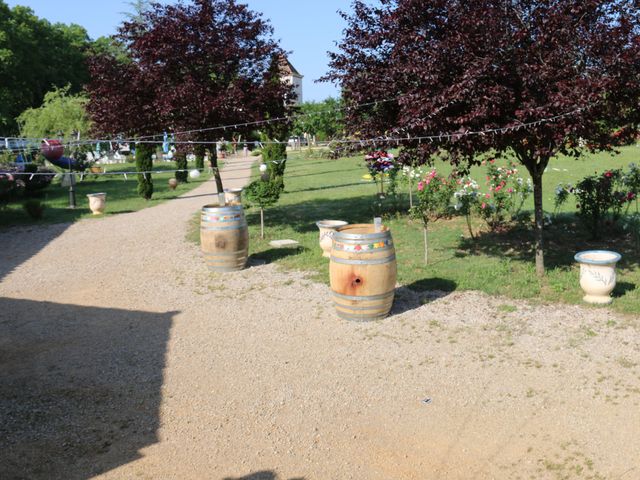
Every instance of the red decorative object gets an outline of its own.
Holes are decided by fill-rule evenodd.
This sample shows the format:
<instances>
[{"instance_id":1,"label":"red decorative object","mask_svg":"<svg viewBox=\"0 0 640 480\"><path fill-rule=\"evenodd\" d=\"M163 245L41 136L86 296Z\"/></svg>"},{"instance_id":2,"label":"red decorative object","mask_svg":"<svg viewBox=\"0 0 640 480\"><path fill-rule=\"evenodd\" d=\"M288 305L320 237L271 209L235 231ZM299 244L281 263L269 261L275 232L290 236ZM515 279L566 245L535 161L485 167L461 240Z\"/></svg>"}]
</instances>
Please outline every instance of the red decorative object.
<instances>
[{"instance_id":1,"label":"red decorative object","mask_svg":"<svg viewBox=\"0 0 640 480\"><path fill-rule=\"evenodd\" d=\"M41 151L45 158L50 161L55 161L61 158L64 152L64 148L62 144L59 140L43 140L41 147Z\"/></svg>"}]
</instances>

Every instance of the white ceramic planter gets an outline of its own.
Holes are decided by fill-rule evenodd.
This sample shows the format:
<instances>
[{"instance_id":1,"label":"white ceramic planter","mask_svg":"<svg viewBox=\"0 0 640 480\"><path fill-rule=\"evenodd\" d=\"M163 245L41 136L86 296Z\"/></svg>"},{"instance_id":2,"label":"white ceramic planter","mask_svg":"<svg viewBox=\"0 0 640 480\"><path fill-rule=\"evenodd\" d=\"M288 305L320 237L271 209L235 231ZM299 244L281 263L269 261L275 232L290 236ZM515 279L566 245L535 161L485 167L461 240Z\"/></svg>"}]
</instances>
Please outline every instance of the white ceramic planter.
<instances>
[{"instance_id":1,"label":"white ceramic planter","mask_svg":"<svg viewBox=\"0 0 640 480\"><path fill-rule=\"evenodd\" d=\"M235 189L224 189L225 199L227 205L241 205L241 200L242 188L237 188Z\"/></svg>"},{"instance_id":2,"label":"white ceramic planter","mask_svg":"<svg viewBox=\"0 0 640 480\"><path fill-rule=\"evenodd\" d=\"M87 194L89 201L89 206L91 210L94 215L98 215L104 213L106 201L106 193L96 193L92 194Z\"/></svg>"},{"instance_id":3,"label":"white ceramic planter","mask_svg":"<svg viewBox=\"0 0 640 480\"><path fill-rule=\"evenodd\" d=\"M577 253L574 258L580 265L580 285L586 294L582 299L586 302L596 304L608 304L612 302L611 293L614 289L616 285L616 264L621 258L620 254L612 251L600 250L591 250Z\"/></svg>"},{"instance_id":4,"label":"white ceramic planter","mask_svg":"<svg viewBox=\"0 0 640 480\"><path fill-rule=\"evenodd\" d=\"M322 220L315 223L319 229L319 244L323 252L323 257L330 258L330 254L332 246L334 234L338 228L348 225L348 222L337 220Z\"/></svg>"}]
</instances>

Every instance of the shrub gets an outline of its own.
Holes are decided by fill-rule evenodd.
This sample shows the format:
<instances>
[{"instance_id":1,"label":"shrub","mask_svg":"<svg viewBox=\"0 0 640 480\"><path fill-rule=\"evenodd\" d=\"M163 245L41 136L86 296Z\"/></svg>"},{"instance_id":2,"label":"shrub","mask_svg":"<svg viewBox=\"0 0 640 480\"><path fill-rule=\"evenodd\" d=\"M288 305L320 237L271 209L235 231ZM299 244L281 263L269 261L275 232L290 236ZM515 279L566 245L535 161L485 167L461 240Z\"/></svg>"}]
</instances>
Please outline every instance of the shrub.
<instances>
[{"instance_id":1,"label":"shrub","mask_svg":"<svg viewBox=\"0 0 640 480\"><path fill-rule=\"evenodd\" d=\"M284 188L282 176L277 178L265 181L261 180L257 180L249 184L243 191L243 197L245 201L245 206L250 207L255 204L260 208L261 228L261 238L264 238L264 208L275 204L279 199L280 195Z\"/></svg>"},{"instance_id":2,"label":"shrub","mask_svg":"<svg viewBox=\"0 0 640 480\"><path fill-rule=\"evenodd\" d=\"M517 177L518 171L513 163L506 167L497 167L492 159L488 164L486 180L489 191L480 198L476 207L480 216L487 224L492 231L504 226L508 222L517 219L525 201L533 191L532 185L530 180L525 181L522 177Z\"/></svg>"},{"instance_id":3,"label":"shrub","mask_svg":"<svg viewBox=\"0 0 640 480\"><path fill-rule=\"evenodd\" d=\"M287 155L286 150L286 143L266 143L262 149L262 157L263 161L268 167L269 178L272 180L283 177L285 172Z\"/></svg>"},{"instance_id":4,"label":"shrub","mask_svg":"<svg viewBox=\"0 0 640 480\"><path fill-rule=\"evenodd\" d=\"M181 152L177 152L175 156L175 160L177 171L175 172L175 176L176 180L180 183L188 183L188 164L186 154Z\"/></svg>"},{"instance_id":5,"label":"shrub","mask_svg":"<svg viewBox=\"0 0 640 480\"><path fill-rule=\"evenodd\" d=\"M39 200L35 199L27 199L23 204L24 209L31 218L37 220L42 218L46 207L44 203Z\"/></svg>"},{"instance_id":6,"label":"shrub","mask_svg":"<svg viewBox=\"0 0 640 480\"><path fill-rule=\"evenodd\" d=\"M473 211L477 209L478 200L480 196L478 183L469 177L462 179L458 179L456 183L459 187L459 190L455 191L453 195L456 202L454 205L456 212L465 216L469 233L472 239L475 239L471 223L471 216Z\"/></svg>"},{"instance_id":7,"label":"shrub","mask_svg":"<svg viewBox=\"0 0 640 480\"><path fill-rule=\"evenodd\" d=\"M621 169L608 170L602 174L588 176L578 182L574 190L578 203L577 207L579 216L594 239L600 237L606 223L612 225L619 220L624 205L630 203L635 197L634 192L624 192L625 185L622 180L623 176Z\"/></svg>"},{"instance_id":8,"label":"shrub","mask_svg":"<svg viewBox=\"0 0 640 480\"><path fill-rule=\"evenodd\" d=\"M206 151L206 148L204 144L199 144L194 147L195 161L195 168L199 170L203 170L204 168L204 159Z\"/></svg>"},{"instance_id":9,"label":"shrub","mask_svg":"<svg viewBox=\"0 0 640 480\"><path fill-rule=\"evenodd\" d=\"M428 263L428 224L441 218L447 218L452 215L452 211L450 203L454 192L456 183L452 178L448 178L438 175L436 170L432 169L418 184L418 205L414 206L410 212L412 216L421 220L423 224L424 240L424 256L425 264Z\"/></svg>"},{"instance_id":10,"label":"shrub","mask_svg":"<svg viewBox=\"0 0 640 480\"><path fill-rule=\"evenodd\" d=\"M624 173L622 177L622 182L625 187L628 191L628 193L632 193L634 197L635 209L636 213L639 213L638 204L638 196L640 193L640 169L635 163L631 163L627 166L629 167L629 171Z\"/></svg>"},{"instance_id":11,"label":"shrub","mask_svg":"<svg viewBox=\"0 0 640 480\"><path fill-rule=\"evenodd\" d=\"M623 229L631 235L636 252L640 251L640 213L637 212L630 215L625 216L622 222Z\"/></svg>"},{"instance_id":12,"label":"shrub","mask_svg":"<svg viewBox=\"0 0 640 480\"><path fill-rule=\"evenodd\" d=\"M149 144L141 144L143 143L137 145L136 150L136 168L138 172L150 172L153 167L152 157L153 153L153 146ZM137 188L138 194L147 200L151 199L154 190L151 173L138 173L137 180L138 178L138 186Z\"/></svg>"}]
</instances>

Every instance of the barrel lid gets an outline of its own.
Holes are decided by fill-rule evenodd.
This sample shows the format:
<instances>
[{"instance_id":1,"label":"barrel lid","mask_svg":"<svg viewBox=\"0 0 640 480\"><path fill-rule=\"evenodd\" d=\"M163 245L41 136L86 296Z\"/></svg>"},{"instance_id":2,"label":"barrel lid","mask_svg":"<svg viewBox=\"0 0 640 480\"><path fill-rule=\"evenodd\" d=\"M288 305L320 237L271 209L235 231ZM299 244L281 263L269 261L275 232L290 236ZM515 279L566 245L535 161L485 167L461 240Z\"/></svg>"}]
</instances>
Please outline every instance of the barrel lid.
<instances>
[{"instance_id":1,"label":"barrel lid","mask_svg":"<svg viewBox=\"0 0 640 480\"><path fill-rule=\"evenodd\" d=\"M382 226L382 231L376 232L374 224L353 224L338 228L334 236L334 240L370 240L381 239L390 237L390 232L388 227Z\"/></svg>"},{"instance_id":2,"label":"barrel lid","mask_svg":"<svg viewBox=\"0 0 640 480\"><path fill-rule=\"evenodd\" d=\"M241 205L231 205L221 206L214 204L209 204L211 205L206 205L202 207L202 211L208 213L223 213L232 212L236 213L238 212L242 212L243 210Z\"/></svg>"}]
</instances>

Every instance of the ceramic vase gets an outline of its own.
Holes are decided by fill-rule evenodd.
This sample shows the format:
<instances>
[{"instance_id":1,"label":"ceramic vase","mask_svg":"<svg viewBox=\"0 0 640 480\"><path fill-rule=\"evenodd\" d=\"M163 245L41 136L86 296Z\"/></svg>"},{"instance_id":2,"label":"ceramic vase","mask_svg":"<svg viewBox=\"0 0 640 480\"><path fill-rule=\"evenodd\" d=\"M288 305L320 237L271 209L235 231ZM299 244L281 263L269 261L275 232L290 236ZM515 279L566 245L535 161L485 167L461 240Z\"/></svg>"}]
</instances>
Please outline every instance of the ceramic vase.
<instances>
[{"instance_id":1,"label":"ceramic vase","mask_svg":"<svg viewBox=\"0 0 640 480\"><path fill-rule=\"evenodd\" d=\"M96 193L92 194L87 194L89 201L89 206L91 210L94 215L98 215L104 213L106 201L106 193Z\"/></svg>"},{"instance_id":2,"label":"ceramic vase","mask_svg":"<svg viewBox=\"0 0 640 480\"><path fill-rule=\"evenodd\" d=\"M600 250L591 250L577 253L574 258L580 265L580 285L586 295L582 298L585 302L595 304L608 304L612 302L611 293L614 289L616 285L616 264L621 258L620 254L612 251Z\"/></svg>"},{"instance_id":3,"label":"ceramic vase","mask_svg":"<svg viewBox=\"0 0 640 480\"><path fill-rule=\"evenodd\" d=\"M347 225L347 222L339 220L322 220L315 223L319 229L319 244L323 252L323 257L330 258L333 239L333 236L337 229Z\"/></svg>"},{"instance_id":4,"label":"ceramic vase","mask_svg":"<svg viewBox=\"0 0 640 480\"><path fill-rule=\"evenodd\" d=\"M241 205L241 200L242 188L236 188L234 189L224 189L225 199L227 205Z\"/></svg>"}]
</instances>

